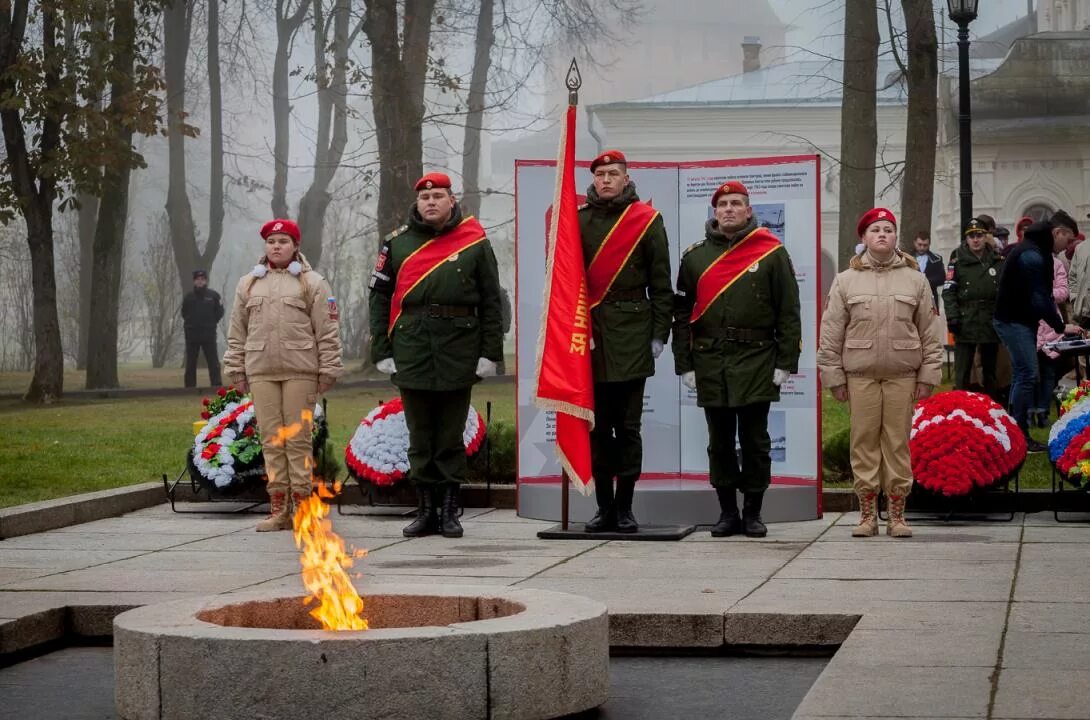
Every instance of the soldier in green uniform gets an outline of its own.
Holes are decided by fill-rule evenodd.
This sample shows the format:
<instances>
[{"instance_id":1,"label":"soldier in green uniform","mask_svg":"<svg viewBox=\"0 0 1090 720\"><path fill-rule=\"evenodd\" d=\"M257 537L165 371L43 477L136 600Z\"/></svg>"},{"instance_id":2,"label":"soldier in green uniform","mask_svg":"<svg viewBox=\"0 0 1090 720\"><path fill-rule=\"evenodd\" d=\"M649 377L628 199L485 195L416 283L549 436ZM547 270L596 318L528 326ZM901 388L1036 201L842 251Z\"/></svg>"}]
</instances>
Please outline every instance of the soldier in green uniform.
<instances>
[{"instance_id":1,"label":"soldier in green uniform","mask_svg":"<svg viewBox=\"0 0 1090 720\"><path fill-rule=\"evenodd\" d=\"M370 282L371 359L380 371L392 375L392 382L400 389L409 433L409 475L417 491L418 518L402 531L410 538L440 531L444 537L461 537L464 532L458 520L458 489L466 474L466 457L463 439L473 383L496 373L496 364L502 361L502 327L501 294L496 258L478 220L463 216L446 174L430 173L416 183L417 198L407 224L386 237Z\"/></svg>"},{"instance_id":2,"label":"soldier in green uniform","mask_svg":"<svg viewBox=\"0 0 1090 720\"><path fill-rule=\"evenodd\" d=\"M715 487L721 510L720 520L712 529L712 536L723 537L743 532L753 538L768 534L761 518L762 498L771 481L771 443L768 431L769 404L779 400L779 387L797 368L801 347L799 290L790 257L781 242L769 231L758 226L749 203L748 191L741 182L728 181L713 194L714 217L706 222L705 239L690 246L682 256L677 282L673 347L676 371L688 388L696 390L698 405L704 409L708 426L710 482ZM744 503L740 520L735 491L743 491ZM741 449L740 465L736 447L736 435Z\"/></svg>"},{"instance_id":3,"label":"soldier in green uniform","mask_svg":"<svg viewBox=\"0 0 1090 720\"><path fill-rule=\"evenodd\" d=\"M667 236L662 218L652 207L640 201L627 171L627 160L621 152L605 151L590 164L594 183L587 189L587 203L580 208L579 219L584 258L588 273L588 292L592 321L592 363L594 384L595 422L591 435L592 466L598 511L585 528L588 532L616 531L631 534L639 529L632 510L635 483L641 474L643 454L641 432L645 380L654 374L656 361L669 337L673 296Z\"/></svg>"},{"instance_id":4,"label":"soldier in green uniform","mask_svg":"<svg viewBox=\"0 0 1090 720\"><path fill-rule=\"evenodd\" d=\"M952 252L942 295L949 330L955 337L955 389L969 390L975 353L979 350L984 391L995 400L1000 398L996 369L999 349L999 340L992 323L1003 258L987 240L988 228L977 219L972 219L965 229L965 242Z\"/></svg>"}]
</instances>

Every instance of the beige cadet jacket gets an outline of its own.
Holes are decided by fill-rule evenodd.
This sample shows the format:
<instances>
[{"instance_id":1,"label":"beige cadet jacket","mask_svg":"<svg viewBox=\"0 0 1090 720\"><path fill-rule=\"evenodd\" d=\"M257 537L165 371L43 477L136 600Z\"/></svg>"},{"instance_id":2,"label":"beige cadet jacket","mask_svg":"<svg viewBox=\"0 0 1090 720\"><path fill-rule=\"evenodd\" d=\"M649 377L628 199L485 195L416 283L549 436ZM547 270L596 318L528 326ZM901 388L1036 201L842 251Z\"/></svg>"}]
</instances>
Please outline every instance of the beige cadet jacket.
<instances>
[{"instance_id":1,"label":"beige cadet jacket","mask_svg":"<svg viewBox=\"0 0 1090 720\"><path fill-rule=\"evenodd\" d=\"M898 253L888 265L874 265L865 251L851 260L849 269L837 275L830 290L826 308L822 317L817 363L824 387L829 388L845 385L847 376L858 376L876 379L916 376L917 382L934 386L940 383L943 349L937 333L931 288L912 258Z\"/></svg>"},{"instance_id":2,"label":"beige cadet jacket","mask_svg":"<svg viewBox=\"0 0 1090 720\"><path fill-rule=\"evenodd\" d=\"M239 280L235 295L228 335L228 347L224 357L224 371L237 383L240 379L277 381L322 376L337 379L343 372L338 321L327 305L332 292L324 277L313 271L301 255L303 270L297 277L286 270L270 268L264 278L249 274Z\"/></svg>"}]
</instances>

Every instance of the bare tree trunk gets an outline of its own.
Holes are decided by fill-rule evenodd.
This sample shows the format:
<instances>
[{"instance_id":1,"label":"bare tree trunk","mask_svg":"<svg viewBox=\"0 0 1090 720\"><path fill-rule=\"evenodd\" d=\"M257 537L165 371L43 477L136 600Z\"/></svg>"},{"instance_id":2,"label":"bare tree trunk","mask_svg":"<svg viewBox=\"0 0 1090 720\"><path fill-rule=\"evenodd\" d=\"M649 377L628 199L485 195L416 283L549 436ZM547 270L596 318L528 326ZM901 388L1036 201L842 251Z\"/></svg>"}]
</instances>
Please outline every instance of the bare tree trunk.
<instances>
[{"instance_id":1,"label":"bare tree trunk","mask_svg":"<svg viewBox=\"0 0 1090 720\"><path fill-rule=\"evenodd\" d=\"M221 73L219 49L220 30L219 2L213 0L207 4L207 71L209 87L210 137L209 222L208 238L201 260L205 270L209 270L219 251L223 233L224 205L224 185L222 109Z\"/></svg>"},{"instance_id":2,"label":"bare tree trunk","mask_svg":"<svg viewBox=\"0 0 1090 720\"><path fill-rule=\"evenodd\" d=\"M432 19L436 0L405 0L403 27L399 30L397 1L393 0L374 0L367 3L363 27L369 39L372 51L373 106L379 152L380 170L378 213L378 228L380 235L389 232L399 224L412 197L412 186L422 173L422 123L424 111L424 94Z\"/></svg>"},{"instance_id":3,"label":"bare tree trunk","mask_svg":"<svg viewBox=\"0 0 1090 720\"><path fill-rule=\"evenodd\" d=\"M307 15L308 0L300 0L295 12L288 14L286 5L290 0L276 0L276 16L277 44L274 55L273 77L274 163L274 176L271 203L273 217L284 218L290 217L286 193L290 140L289 62L292 40Z\"/></svg>"},{"instance_id":4,"label":"bare tree trunk","mask_svg":"<svg viewBox=\"0 0 1090 720\"><path fill-rule=\"evenodd\" d=\"M875 166L877 147L876 98L877 76L877 60L879 40L877 10L872 0L845 0L845 19L839 199L839 269L845 269L859 240L855 228L859 217L873 205L875 194Z\"/></svg>"},{"instance_id":5,"label":"bare tree trunk","mask_svg":"<svg viewBox=\"0 0 1090 720\"><path fill-rule=\"evenodd\" d=\"M316 267L320 264L323 252L323 238L326 212L332 198L328 189L340 165L347 142L347 112L346 108L348 49L359 30L349 32L350 12L350 0L336 0L332 10L333 39L330 43L326 30L327 25L322 16L322 0L313 0L315 64L318 82L318 132L316 141L312 182L300 202L299 217L300 230L306 242L308 260ZM327 69L326 47L331 47L334 56L331 71Z\"/></svg>"},{"instance_id":6,"label":"bare tree trunk","mask_svg":"<svg viewBox=\"0 0 1090 720\"><path fill-rule=\"evenodd\" d=\"M91 300L91 335L96 340L88 355L86 385L88 389L117 387L119 383L117 370L118 348L118 324L124 247L131 169L128 163L106 165L94 242L94 264ZM113 4L113 51L112 64L115 73L110 92L110 102L107 113L119 145L131 145L133 130L131 123L125 119L125 105L134 87L133 76L135 57L136 26L134 0L116 0Z\"/></svg>"},{"instance_id":7,"label":"bare tree trunk","mask_svg":"<svg viewBox=\"0 0 1090 720\"><path fill-rule=\"evenodd\" d=\"M477 22L474 60L469 89L463 148L463 189L461 200L463 212L467 215L480 215L481 195L479 183L480 173L481 138L483 126L486 90L491 61L491 52L495 42L493 23L494 0L481 0Z\"/></svg>"},{"instance_id":8,"label":"bare tree trunk","mask_svg":"<svg viewBox=\"0 0 1090 720\"><path fill-rule=\"evenodd\" d=\"M190 286L192 272L198 263L194 224L186 185L185 134L191 131L186 123L185 96L185 73L190 41L190 18L188 0L172 0L164 12L164 71L166 86L169 173L166 209L170 224L172 244L174 248L180 286L183 292Z\"/></svg>"},{"instance_id":9,"label":"bare tree trunk","mask_svg":"<svg viewBox=\"0 0 1090 720\"><path fill-rule=\"evenodd\" d=\"M77 369L86 369L89 344L90 312L94 234L99 202L98 198L86 193L79 193L78 233L79 253L79 328L77 355Z\"/></svg>"},{"instance_id":10,"label":"bare tree trunk","mask_svg":"<svg viewBox=\"0 0 1090 720\"><path fill-rule=\"evenodd\" d=\"M901 0L907 31L907 91L908 97L905 160L901 199L901 247L910 250L915 236L920 230L930 230L932 218L938 118L937 105L937 42L932 3L924 0Z\"/></svg>"}]
</instances>

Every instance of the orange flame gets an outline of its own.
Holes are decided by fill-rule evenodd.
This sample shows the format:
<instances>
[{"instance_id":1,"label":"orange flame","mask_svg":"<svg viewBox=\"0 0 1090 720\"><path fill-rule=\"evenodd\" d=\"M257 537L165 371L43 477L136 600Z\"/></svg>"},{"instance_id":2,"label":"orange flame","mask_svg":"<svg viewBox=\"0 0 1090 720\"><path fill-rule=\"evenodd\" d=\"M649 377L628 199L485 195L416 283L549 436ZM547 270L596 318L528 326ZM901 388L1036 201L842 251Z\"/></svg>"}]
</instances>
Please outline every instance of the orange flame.
<instances>
[{"instance_id":1,"label":"orange flame","mask_svg":"<svg viewBox=\"0 0 1090 720\"><path fill-rule=\"evenodd\" d=\"M301 550L302 579L310 594L304 601L309 604L317 601L318 605L309 612L327 630L367 630L369 625L363 616L364 602L354 587L346 569L353 565L354 559L366 555L366 550L357 550L350 554L346 552L343 539L332 531L331 523L327 518L330 511L323 498L332 498L339 487L332 492L322 483L317 483L318 493L308 496L296 509L293 521L293 533L296 545Z\"/></svg>"}]
</instances>

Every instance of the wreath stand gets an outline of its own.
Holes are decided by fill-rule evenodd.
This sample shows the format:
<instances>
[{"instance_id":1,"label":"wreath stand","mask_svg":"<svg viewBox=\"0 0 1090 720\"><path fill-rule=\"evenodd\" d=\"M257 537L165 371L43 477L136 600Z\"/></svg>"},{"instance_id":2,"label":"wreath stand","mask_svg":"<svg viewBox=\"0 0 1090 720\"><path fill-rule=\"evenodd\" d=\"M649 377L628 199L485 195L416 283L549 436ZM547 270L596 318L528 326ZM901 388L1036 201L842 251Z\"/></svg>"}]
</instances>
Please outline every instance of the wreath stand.
<instances>
[{"instance_id":1,"label":"wreath stand","mask_svg":"<svg viewBox=\"0 0 1090 720\"><path fill-rule=\"evenodd\" d=\"M410 498L407 488L411 487L411 483L399 481L390 486L382 486L360 478L349 472L349 477L355 482L354 486L359 490L362 501L354 504L383 512L346 512L344 508L347 491L350 486L347 480L337 498L337 511L339 515L349 516L370 515L386 515L407 518L416 516L417 510L414 496ZM486 492L486 504L491 505L492 490L491 473L491 434L487 431L491 424L492 401L486 401L485 426L486 430L484 439L473 457L477 457L484 452L485 462ZM459 497L458 508L458 518L464 514L464 506Z\"/></svg>"},{"instance_id":2,"label":"wreath stand","mask_svg":"<svg viewBox=\"0 0 1090 720\"><path fill-rule=\"evenodd\" d=\"M185 465L172 481L165 472L161 476L165 492L172 511L178 514L267 514L269 499L266 488L264 465L241 471L236 474L247 478L259 476L262 480L231 495L212 491L202 479L192 461L192 446L187 453ZM328 416L327 399L322 398L322 419L316 422L317 433L313 443L318 449L315 453L315 467L323 467L322 461L328 436ZM180 509L179 488L188 489L192 499L184 502L188 505L213 506L201 509ZM339 508L342 493L338 493L337 499ZM184 482L188 475L188 483ZM228 508L223 505L233 506Z\"/></svg>"},{"instance_id":3,"label":"wreath stand","mask_svg":"<svg viewBox=\"0 0 1090 720\"><path fill-rule=\"evenodd\" d=\"M1057 523L1090 523L1090 485L1084 485L1075 489L1065 489L1065 480L1053 464L1051 475L1051 502L1054 518ZM1061 518L1061 512L1071 515L1075 514L1084 515L1082 519L1070 518ZM1069 509L1069 505L1073 505L1075 509Z\"/></svg>"},{"instance_id":4,"label":"wreath stand","mask_svg":"<svg viewBox=\"0 0 1090 720\"><path fill-rule=\"evenodd\" d=\"M964 496L947 496L918 486L914 487L906 502L906 519L925 522L930 521L948 522L953 521L996 522L1012 522L1019 509L1019 481L1021 464L1014 471L987 487L975 487ZM989 510L980 508L980 503L1002 497L1005 510ZM883 522L888 519L880 501L878 515Z\"/></svg>"}]
</instances>

